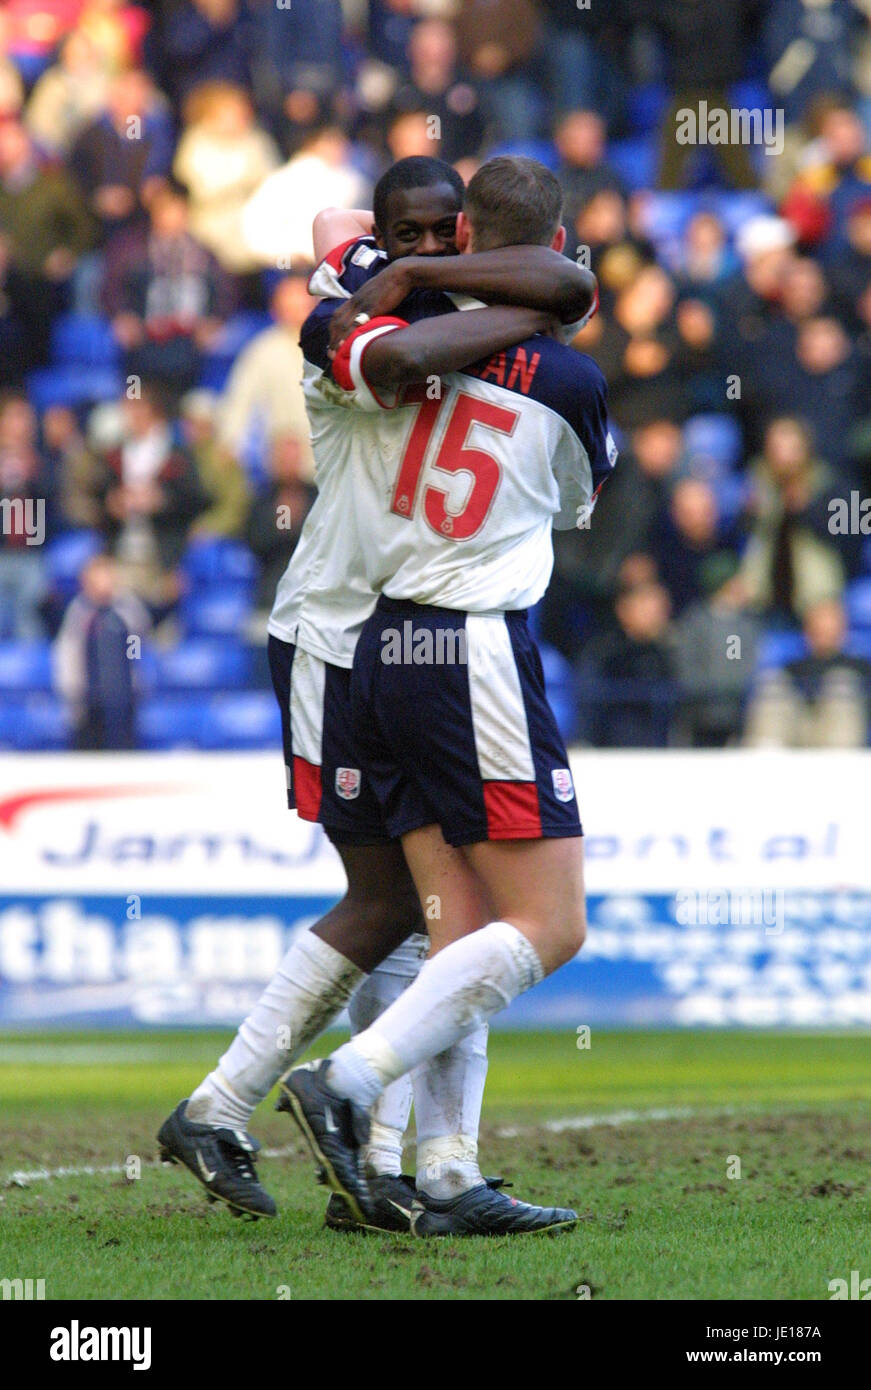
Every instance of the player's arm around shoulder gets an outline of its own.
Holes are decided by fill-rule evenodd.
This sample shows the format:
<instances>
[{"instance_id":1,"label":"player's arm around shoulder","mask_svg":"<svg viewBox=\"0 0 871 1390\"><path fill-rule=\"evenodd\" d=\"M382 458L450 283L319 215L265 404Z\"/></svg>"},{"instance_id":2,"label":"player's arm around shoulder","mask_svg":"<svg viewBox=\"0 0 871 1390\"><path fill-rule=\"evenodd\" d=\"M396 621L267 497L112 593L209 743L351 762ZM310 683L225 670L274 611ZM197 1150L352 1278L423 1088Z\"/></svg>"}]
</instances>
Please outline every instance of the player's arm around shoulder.
<instances>
[{"instance_id":1,"label":"player's arm around shoulder","mask_svg":"<svg viewBox=\"0 0 871 1390\"><path fill-rule=\"evenodd\" d=\"M541 333L554 334L557 326L551 312L511 306L495 306L456 314L437 315L408 325L399 319L372 320L346 339L336 355L334 366L347 354L357 353L361 372L367 384L383 391L396 391L404 386L425 381L428 377L446 375Z\"/></svg>"}]
</instances>

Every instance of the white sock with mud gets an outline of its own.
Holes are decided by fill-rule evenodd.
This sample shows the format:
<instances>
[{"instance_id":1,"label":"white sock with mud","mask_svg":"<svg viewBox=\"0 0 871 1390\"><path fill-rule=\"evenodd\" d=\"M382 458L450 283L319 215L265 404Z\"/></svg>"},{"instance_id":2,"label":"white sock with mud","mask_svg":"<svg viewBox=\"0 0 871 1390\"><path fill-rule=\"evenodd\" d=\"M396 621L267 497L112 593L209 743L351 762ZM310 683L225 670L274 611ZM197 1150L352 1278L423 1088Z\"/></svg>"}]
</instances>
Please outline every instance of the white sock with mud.
<instances>
[{"instance_id":1,"label":"white sock with mud","mask_svg":"<svg viewBox=\"0 0 871 1390\"><path fill-rule=\"evenodd\" d=\"M337 1094L368 1108L391 1081L450 1047L543 978L545 971L531 942L511 924L499 920L450 945L425 963L418 978L371 1027L333 1054L327 1080Z\"/></svg>"},{"instance_id":2,"label":"white sock with mud","mask_svg":"<svg viewBox=\"0 0 871 1390\"><path fill-rule=\"evenodd\" d=\"M454 1197L483 1183L477 1156L479 1123L488 1064L487 1053L488 1026L483 1024L451 1047L416 1068L413 1074L415 1120L417 1136L417 1187L431 1197L442 1199Z\"/></svg>"},{"instance_id":3,"label":"white sock with mud","mask_svg":"<svg viewBox=\"0 0 871 1390\"><path fill-rule=\"evenodd\" d=\"M356 990L349 1006L352 1035L358 1034L367 1028L394 1002L419 974L429 946L428 936L414 933L370 974ZM412 1081L404 1075L388 1086L378 1098L370 1113L370 1138L361 1155L366 1175L397 1175L401 1172L403 1140L409 1121L412 1103Z\"/></svg>"},{"instance_id":4,"label":"white sock with mud","mask_svg":"<svg viewBox=\"0 0 871 1390\"><path fill-rule=\"evenodd\" d=\"M355 987L365 978L363 971L323 940L306 930L291 944L274 976L213 1071L192 1094L185 1114L191 1121L244 1130L256 1105L265 1098L277 1080L347 1003Z\"/></svg>"}]
</instances>

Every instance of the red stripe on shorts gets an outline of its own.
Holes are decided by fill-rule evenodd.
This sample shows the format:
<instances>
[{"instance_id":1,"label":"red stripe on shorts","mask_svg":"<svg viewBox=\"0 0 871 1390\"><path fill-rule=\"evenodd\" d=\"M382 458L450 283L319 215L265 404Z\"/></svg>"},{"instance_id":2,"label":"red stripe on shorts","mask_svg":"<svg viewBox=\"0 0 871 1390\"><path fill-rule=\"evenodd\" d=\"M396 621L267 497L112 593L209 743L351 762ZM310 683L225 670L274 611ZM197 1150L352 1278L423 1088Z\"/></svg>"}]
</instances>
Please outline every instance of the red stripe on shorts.
<instances>
[{"instance_id":1,"label":"red stripe on shorts","mask_svg":"<svg viewBox=\"0 0 871 1390\"><path fill-rule=\"evenodd\" d=\"M485 781L483 785L489 839L504 839L540 838L542 831L538 792L537 785L533 782Z\"/></svg>"},{"instance_id":2,"label":"red stripe on shorts","mask_svg":"<svg viewBox=\"0 0 871 1390\"><path fill-rule=\"evenodd\" d=\"M318 821L322 795L321 768L295 755L293 761L293 787L297 812L301 818L311 821Z\"/></svg>"}]
</instances>

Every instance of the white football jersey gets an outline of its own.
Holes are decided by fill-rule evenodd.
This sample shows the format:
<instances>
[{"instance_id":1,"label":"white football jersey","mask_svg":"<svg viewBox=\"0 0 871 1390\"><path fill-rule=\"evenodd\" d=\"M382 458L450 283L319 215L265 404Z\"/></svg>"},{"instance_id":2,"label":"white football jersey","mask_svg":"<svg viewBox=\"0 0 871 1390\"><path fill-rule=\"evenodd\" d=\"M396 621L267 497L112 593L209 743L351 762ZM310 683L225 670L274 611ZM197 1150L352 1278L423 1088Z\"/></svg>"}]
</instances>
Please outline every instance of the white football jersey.
<instances>
[{"instance_id":1,"label":"white football jersey","mask_svg":"<svg viewBox=\"0 0 871 1390\"><path fill-rule=\"evenodd\" d=\"M366 580L362 549L358 537L353 489L348 467L348 440L344 434L340 442L325 427L324 415L317 410L321 394L312 395L323 374L323 365L305 361L303 387L311 426L318 496L305 521L297 547L277 587L276 596L268 626L269 633L286 642L292 642L329 663L350 668L359 631L374 607L375 597ZM386 263L386 254L377 248L372 237L363 237L336 248L315 271L309 283L310 293L330 299L331 307L349 297ZM321 304L315 312L320 322L326 318Z\"/></svg>"},{"instance_id":2,"label":"white football jersey","mask_svg":"<svg viewBox=\"0 0 871 1390\"><path fill-rule=\"evenodd\" d=\"M586 515L597 490L616 462L616 451L607 427L605 380L593 360L548 337L536 336L481 363L400 393L398 400L383 400L365 377L365 353L375 338L403 327L400 319L381 319L363 325L347 338L319 388L323 404L312 407L312 415L333 417L323 425L324 436L347 429L342 410L354 410L352 463L358 533L363 547L366 580L373 589L395 599L474 612L524 609L536 603L545 591L553 564L551 528L570 529Z\"/></svg>"},{"instance_id":3,"label":"white football jersey","mask_svg":"<svg viewBox=\"0 0 871 1390\"><path fill-rule=\"evenodd\" d=\"M522 345L476 377L458 374L430 385L442 392L435 401L419 390L395 410L385 410L366 385L361 365L366 345L376 334L402 325L402 320L371 321L347 339L336 365L326 355L332 310L385 263L371 238L361 238L333 251L312 277L311 292L331 297L318 305L303 328L304 390L311 427L318 495L276 595L268 632L334 664L350 668L359 632L371 612L378 592L473 611L526 607L542 595L552 567L551 524L572 527L614 460L604 413L604 384L594 364L546 338ZM413 297L415 318L477 305L466 298L421 293ZM580 398L568 413L574 421L592 404L596 410L582 437L567 423L565 402L553 393L557 378ZM549 361L541 376L551 380L550 405L529 394L542 365L542 350ZM559 368L549 362L552 348L568 355ZM517 467L532 445L533 468ZM586 363L580 374L567 365L572 361ZM486 584L475 572L485 564Z\"/></svg>"}]
</instances>

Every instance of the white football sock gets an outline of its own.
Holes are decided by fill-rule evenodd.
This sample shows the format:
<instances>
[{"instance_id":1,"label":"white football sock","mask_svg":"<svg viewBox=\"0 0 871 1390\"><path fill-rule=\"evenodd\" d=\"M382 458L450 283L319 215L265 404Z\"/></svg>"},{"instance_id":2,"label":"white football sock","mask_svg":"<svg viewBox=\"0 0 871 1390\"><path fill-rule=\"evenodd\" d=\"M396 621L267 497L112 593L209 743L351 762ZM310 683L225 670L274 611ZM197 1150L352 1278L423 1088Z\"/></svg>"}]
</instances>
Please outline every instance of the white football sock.
<instances>
[{"instance_id":1,"label":"white football sock","mask_svg":"<svg viewBox=\"0 0 871 1390\"><path fill-rule=\"evenodd\" d=\"M185 1115L194 1122L245 1130L256 1105L264 1099L280 1076L345 1006L358 983L365 978L362 970L309 930L297 937L281 961L278 970L213 1071L192 1094Z\"/></svg>"},{"instance_id":2,"label":"white football sock","mask_svg":"<svg viewBox=\"0 0 871 1390\"><path fill-rule=\"evenodd\" d=\"M388 1084L423 1061L438 1054L474 1030L545 976L541 961L529 940L508 922L497 921L453 943L425 963L418 978L372 1026L333 1054L327 1080L337 1094L368 1108Z\"/></svg>"},{"instance_id":3,"label":"white football sock","mask_svg":"<svg viewBox=\"0 0 871 1390\"><path fill-rule=\"evenodd\" d=\"M477 1159L477 1139L487 1068L488 1025L483 1024L447 1049L415 1069L413 1076L415 1119L417 1135L417 1186L433 1198L447 1199L483 1183Z\"/></svg>"},{"instance_id":4,"label":"white football sock","mask_svg":"<svg viewBox=\"0 0 871 1390\"><path fill-rule=\"evenodd\" d=\"M349 1013L353 1034L358 1034L370 1026L400 995L419 974L429 946L426 934L413 934L372 972L357 988L349 1005ZM370 1138L361 1153L366 1175L397 1175L401 1172L403 1137L409 1121L412 1102L412 1081L405 1075L388 1086L379 1097L370 1113Z\"/></svg>"}]
</instances>

